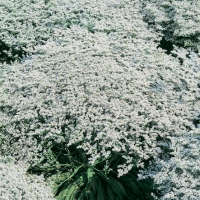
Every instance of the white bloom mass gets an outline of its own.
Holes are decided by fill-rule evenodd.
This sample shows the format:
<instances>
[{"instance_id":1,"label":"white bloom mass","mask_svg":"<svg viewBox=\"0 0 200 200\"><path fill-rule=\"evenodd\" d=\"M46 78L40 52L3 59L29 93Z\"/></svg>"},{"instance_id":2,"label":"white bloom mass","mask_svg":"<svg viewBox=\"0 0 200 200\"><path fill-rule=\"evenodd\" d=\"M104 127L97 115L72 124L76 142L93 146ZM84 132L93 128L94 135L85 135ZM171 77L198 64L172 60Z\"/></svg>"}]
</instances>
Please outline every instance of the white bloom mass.
<instances>
[{"instance_id":1,"label":"white bloom mass","mask_svg":"<svg viewBox=\"0 0 200 200\"><path fill-rule=\"evenodd\" d=\"M140 159L138 165L143 166L143 161L152 157L159 157L163 149L163 145L168 145L167 141L177 137L183 133L200 133L198 121L200 105L200 58L198 53L191 50L174 46L174 53L178 56L166 55L162 48L157 48L159 42L162 38L162 34L149 29L141 13L141 2L137 0L114 0L110 1L84 0L77 1L53 0L47 5L38 0L29 1L21 0L10 0L0 4L0 11L1 15L0 26L1 41L16 48L21 47L30 56L22 58L22 62L14 62L10 65L5 63L0 65L2 81L0 89L0 153L6 156L10 155L19 161L23 161L30 164L35 164L40 160L47 148L53 143L66 143L66 148L73 144L78 144L89 156L90 164L94 164L101 156L108 156L114 152L123 152L127 162L119 166L119 176L128 173L131 167L129 161L134 157ZM180 160L178 156L182 152L181 148L176 155L166 165L167 170L173 162L178 166L183 164L188 160ZM190 34L177 16L178 23L182 24L181 32L175 29L176 35ZM167 21L170 16L161 15L159 10L155 10L161 21ZM178 193L174 188L174 194L170 192L162 195L171 195L170 198ZM143 10L147 11L155 9L151 4ZM176 180L176 172L172 172L174 184L178 184ZM161 185L165 180L159 180L159 174L155 179ZM195 164L191 170L198 170L199 165ZM199 145L195 144L195 151L199 152ZM162 2L164 9L169 5ZM157 16L151 16L158 21ZM178 58L183 60L182 65ZM187 15L193 15L189 11ZM190 22L189 27L194 26ZM164 161L160 160L160 166ZM163 179L169 179L163 175ZM195 193L199 194L196 188ZM183 178L186 183L187 178ZM182 185L177 185L178 189ZM179 164L177 161L184 162Z\"/></svg>"},{"instance_id":2,"label":"white bloom mass","mask_svg":"<svg viewBox=\"0 0 200 200\"><path fill-rule=\"evenodd\" d=\"M0 199L3 200L31 200L39 200L37 199L44 200L54 200L51 189L44 180L43 176L39 176L33 175L29 176L26 172L28 166L22 163L18 164L15 164L15 162L14 158L10 157L2 157L1 155L0 160Z\"/></svg>"}]
</instances>

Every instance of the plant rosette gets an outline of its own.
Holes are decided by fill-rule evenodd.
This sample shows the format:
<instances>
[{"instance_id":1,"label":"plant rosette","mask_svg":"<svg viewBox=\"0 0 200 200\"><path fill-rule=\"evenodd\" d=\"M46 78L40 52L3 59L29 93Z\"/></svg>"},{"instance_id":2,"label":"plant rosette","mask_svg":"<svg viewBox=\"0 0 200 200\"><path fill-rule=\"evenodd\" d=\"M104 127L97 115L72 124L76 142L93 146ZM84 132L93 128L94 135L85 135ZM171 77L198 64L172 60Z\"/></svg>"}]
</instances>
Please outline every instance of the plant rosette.
<instances>
[{"instance_id":1,"label":"plant rosette","mask_svg":"<svg viewBox=\"0 0 200 200\"><path fill-rule=\"evenodd\" d=\"M137 158L131 163L132 167L129 172L125 175L118 177L118 172L119 170L117 166L125 162L124 161L123 154L117 153L111 155L107 158L101 158L97 159L93 165L88 164L88 157L84 151L75 145L71 145L68 149L65 148L59 144L54 144L46 153L43 160L37 165L30 167L28 171L30 173L43 174L47 181L51 180L55 183L53 189L55 197L59 200L107 200L105 199L114 200L122 200L127 199L131 200L142 199L153 199L151 193L156 193L156 191L153 187L153 179L149 178L144 180L137 181L138 177L137 175L139 170L136 166L137 162Z\"/></svg>"}]
</instances>

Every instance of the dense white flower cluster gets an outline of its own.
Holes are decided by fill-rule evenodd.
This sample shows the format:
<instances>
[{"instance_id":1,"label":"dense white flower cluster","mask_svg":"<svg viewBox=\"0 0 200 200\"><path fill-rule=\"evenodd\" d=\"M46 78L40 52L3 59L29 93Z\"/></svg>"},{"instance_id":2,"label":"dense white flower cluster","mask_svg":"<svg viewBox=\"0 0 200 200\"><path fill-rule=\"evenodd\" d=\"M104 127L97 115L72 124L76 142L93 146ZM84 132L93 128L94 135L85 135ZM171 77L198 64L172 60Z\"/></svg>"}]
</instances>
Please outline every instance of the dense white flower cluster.
<instances>
[{"instance_id":1,"label":"dense white flower cluster","mask_svg":"<svg viewBox=\"0 0 200 200\"><path fill-rule=\"evenodd\" d=\"M143 15L145 20L149 23L150 27L152 27L157 31L161 33L165 34L166 39L170 41L174 44L182 45L187 48L191 49L192 48L200 51L200 28L199 30L200 22L200 1L186 0L149 0L145 1L142 1L141 12Z\"/></svg>"},{"instance_id":2,"label":"dense white flower cluster","mask_svg":"<svg viewBox=\"0 0 200 200\"><path fill-rule=\"evenodd\" d=\"M140 1L123 0L101 1L93 0L67 1L54 1L54 8L48 7L55 10L47 21L60 18L60 22L50 25L51 33L43 44L34 44L35 54L29 59L24 59L22 63L5 64L1 66L4 81L0 88L0 136L1 140L0 153L4 155L11 155L17 159L33 164L38 162L45 152L45 148L56 142L58 143L67 142L66 148L72 144L78 144L89 156L90 164L94 164L101 157L107 157L114 152L123 152L127 162L119 166L120 177L130 170L131 159L135 156L141 160L146 160L152 155L156 158L162 150L159 146L163 143L158 141L159 137L169 138L180 135L184 132L198 134L200 130L199 125L194 124L194 120L198 117L200 105L200 93L199 89L200 81L200 59L198 54L181 48L174 50L178 56L185 61L180 65L179 60L166 54L160 49L156 49L157 43L161 39L160 34L154 33L147 29L147 24L143 21L143 17L140 13L141 8ZM48 27L44 19L40 26ZM33 34L40 35L40 31L35 30ZM27 10L33 6L24 4ZM65 19L71 19L70 23L61 20ZM190 57L186 56L189 51Z\"/></svg>"},{"instance_id":3,"label":"dense white flower cluster","mask_svg":"<svg viewBox=\"0 0 200 200\"><path fill-rule=\"evenodd\" d=\"M27 169L27 165L25 165L22 163L15 164L15 162L14 158L10 157L2 157L1 155L0 160L0 199L3 200L39 200L37 199L44 200L54 200L53 195L51 189L44 180L43 176L30 175L26 174Z\"/></svg>"},{"instance_id":4,"label":"dense white flower cluster","mask_svg":"<svg viewBox=\"0 0 200 200\"><path fill-rule=\"evenodd\" d=\"M155 163L147 170L141 171L140 180L148 177L152 177L157 185L162 197L161 200L174 199L185 199L183 200L193 199L198 200L200 195L200 186L199 182L200 176L200 121L200 114L199 110L200 106L198 104L197 110L198 110L194 116L193 121L196 128L192 131L185 133L177 135L173 135L173 137L168 137L170 141L169 149L171 150L171 158L162 159L158 158L155 159ZM181 48L175 48L174 52L183 60L182 68L183 67L186 69L192 69L198 73L200 69L200 60L199 56L195 53ZM200 88L197 92L198 95L196 96L195 101L199 101ZM196 80L200 81L200 77ZM198 82L198 89L200 85ZM188 57L185 55L191 55ZM187 75L187 73L184 74Z\"/></svg>"},{"instance_id":5,"label":"dense white flower cluster","mask_svg":"<svg viewBox=\"0 0 200 200\"><path fill-rule=\"evenodd\" d=\"M37 44L41 44L45 42L50 36L50 27L47 25L50 24L52 19L48 16L48 10L46 5L45 7L44 1L39 1L37 0L33 1L29 0L25 1L26 0L22 0L12 1L6 0L0 2L0 28L1 26L0 33L0 43L5 44L8 48L3 51L9 56L12 56L12 47L16 51L21 51L25 53L30 53L33 51L33 47Z\"/></svg>"},{"instance_id":6,"label":"dense white flower cluster","mask_svg":"<svg viewBox=\"0 0 200 200\"><path fill-rule=\"evenodd\" d=\"M200 185L199 181L200 177L200 135L195 134L193 135L184 134L178 137L171 137L171 144L170 149L173 150L171 154L174 156L171 159L167 160L156 159L156 162L150 167L148 172L139 175L144 178L146 178L148 173L154 180L155 184L159 185L158 189L159 189L162 196L161 200L165 200L169 199L172 200L181 199L185 200L192 199L198 200L200 196Z\"/></svg>"},{"instance_id":7,"label":"dense white flower cluster","mask_svg":"<svg viewBox=\"0 0 200 200\"><path fill-rule=\"evenodd\" d=\"M72 24L82 23L84 26L84 18L88 18L87 11L84 16L81 13L81 4L74 4L77 2L68 2L57 0L50 1L45 5L45 1L37 0L5 0L0 2L0 46L5 44L4 51L8 56L13 56L14 51L21 51L26 55L30 55L33 53L40 53L35 50L35 46L41 44L45 44L48 39L53 38L54 32L56 27L61 26L70 28ZM80 2L83 4L85 2Z\"/></svg>"}]
</instances>

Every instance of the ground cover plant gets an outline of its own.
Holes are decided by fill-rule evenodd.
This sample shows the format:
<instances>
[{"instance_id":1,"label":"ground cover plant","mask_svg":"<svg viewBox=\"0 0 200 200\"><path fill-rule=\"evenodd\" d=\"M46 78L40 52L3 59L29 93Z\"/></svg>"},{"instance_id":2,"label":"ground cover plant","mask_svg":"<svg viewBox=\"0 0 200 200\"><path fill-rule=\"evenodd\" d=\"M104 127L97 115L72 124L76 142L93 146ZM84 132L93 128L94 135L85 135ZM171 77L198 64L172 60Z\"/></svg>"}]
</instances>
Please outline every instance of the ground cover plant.
<instances>
[{"instance_id":1,"label":"ground cover plant","mask_svg":"<svg viewBox=\"0 0 200 200\"><path fill-rule=\"evenodd\" d=\"M151 22L150 18L151 10L158 5L153 1L149 4L135 0L70 1L60 0L45 1L33 0L11 0L0 3L2 19L0 21L1 51L0 124L0 153L4 159L12 157L12 166L23 166L23 172L27 172L27 179L22 175L25 184L29 184L29 177L43 177L46 182L39 181L41 188L45 188L47 182L52 190L55 199L68 199L98 200L107 199L111 200L142 199L199 199L199 146L200 116L199 112L200 104L200 61L198 48L189 48L172 41L173 47L167 55L160 44L166 32L170 32L170 27L164 32L158 29L160 21L154 16L154 27L150 28ZM27 196L33 188L27 186L27 192L20 186L12 190L5 188L4 181L6 172L2 171L0 179L0 192L4 198L16 199L14 191L21 195L17 198L26 199L53 199L47 188L42 198L39 192ZM173 1L173 8L179 15L177 1ZM182 29L173 23L174 30ZM163 12L167 6L163 3ZM199 33L195 32L196 41ZM187 39L191 36L188 32ZM193 181L192 185L187 184Z\"/></svg>"},{"instance_id":2,"label":"ground cover plant","mask_svg":"<svg viewBox=\"0 0 200 200\"><path fill-rule=\"evenodd\" d=\"M1 155L0 160L0 175L1 179L0 184L0 192L1 190L0 197L2 199L27 199L54 200L53 195L51 189L44 180L44 176L38 176L34 175L30 176L27 175L27 166L22 163L19 163L16 165L14 158L7 156L9 157L2 157Z\"/></svg>"},{"instance_id":3,"label":"ground cover plant","mask_svg":"<svg viewBox=\"0 0 200 200\"><path fill-rule=\"evenodd\" d=\"M173 49L173 45L187 49L191 50L198 53L200 50L200 31L199 27L200 21L199 22L200 10L199 12L200 1L184 0L169 0L165 1L161 0L158 1L154 0L150 0L148 1L142 1L141 6L141 12L143 16L144 21L148 22L148 28L153 29L158 32L162 37L162 42L168 43L168 47L171 42L171 50ZM175 52L171 55L177 56ZM183 62L180 57L181 64Z\"/></svg>"}]
</instances>

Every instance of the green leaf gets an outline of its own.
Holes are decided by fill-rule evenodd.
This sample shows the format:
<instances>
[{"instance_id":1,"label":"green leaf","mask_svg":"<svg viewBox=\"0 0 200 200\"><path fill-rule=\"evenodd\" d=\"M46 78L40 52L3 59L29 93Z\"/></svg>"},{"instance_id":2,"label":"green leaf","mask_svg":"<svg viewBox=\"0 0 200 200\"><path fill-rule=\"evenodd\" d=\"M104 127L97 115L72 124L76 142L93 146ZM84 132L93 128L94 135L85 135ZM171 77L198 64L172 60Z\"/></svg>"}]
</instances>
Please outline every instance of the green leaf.
<instances>
[{"instance_id":1,"label":"green leaf","mask_svg":"<svg viewBox=\"0 0 200 200\"><path fill-rule=\"evenodd\" d=\"M143 193L139 188L137 184L136 185L135 181L131 181L130 183L129 181L129 185L133 188L132 189L136 195L140 197L141 199L145 199Z\"/></svg>"},{"instance_id":2,"label":"green leaf","mask_svg":"<svg viewBox=\"0 0 200 200\"><path fill-rule=\"evenodd\" d=\"M68 189L68 193L65 199L66 200L74 200L76 195L77 195L80 190L80 189L84 184L84 177L83 175L75 179L75 180L71 185L70 183L70 187L72 188Z\"/></svg>"},{"instance_id":3,"label":"green leaf","mask_svg":"<svg viewBox=\"0 0 200 200\"><path fill-rule=\"evenodd\" d=\"M152 190L153 189L153 185L152 184L147 182L143 182L144 188L146 190Z\"/></svg>"},{"instance_id":4,"label":"green leaf","mask_svg":"<svg viewBox=\"0 0 200 200\"><path fill-rule=\"evenodd\" d=\"M57 175L57 180L56 181L58 184L63 181L66 180L66 177L69 177L71 173L70 172L67 172L63 173Z\"/></svg>"},{"instance_id":5,"label":"green leaf","mask_svg":"<svg viewBox=\"0 0 200 200\"><path fill-rule=\"evenodd\" d=\"M60 184L59 186L55 186L53 192L55 196L57 196L61 194L61 193L67 189L67 183L63 183L60 187Z\"/></svg>"},{"instance_id":6,"label":"green leaf","mask_svg":"<svg viewBox=\"0 0 200 200\"><path fill-rule=\"evenodd\" d=\"M67 189L65 189L67 190L62 192L64 193L61 193L63 200L65 199L66 200L74 200L75 199L74 196L77 192L77 190L76 185L72 185Z\"/></svg>"},{"instance_id":7,"label":"green leaf","mask_svg":"<svg viewBox=\"0 0 200 200\"><path fill-rule=\"evenodd\" d=\"M94 191L89 191L89 199L92 200L96 200L95 195L93 192Z\"/></svg>"},{"instance_id":8,"label":"green leaf","mask_svg":"<svg viewBox=\"0 0 200 200\"><path fill-rule=\"evenodd\" d=\"M129 176L130 174L132 178L133 176L137 181L138 175L138 173L136 167L135 169L133 168L128 174Z\"/></svg>"},{"instance_id":9,"label":"green leaf","mask_svg":"<svg viewBox=\"0 0 200 200\"><path fill-rule=\"evenodd\" d=\"M140 190L144 190L144 185L142 181L141 180L137 180L137 182L136 182Z\"/></svg>"},{"instance_id":10,"label":"green leaf","mask_svg":"<svg viewBox=\"0 0 200 200\"><path fill-rule=\"evenodd\" d=\"M85 192L86 190L85 195L85 199L88 200L96 200L95 195L92 190L91 191L89 185L88 184L85 188Z\"/></svg>"},{"instance_id":11,"label":"green leaf","mask_svg":"<svg viewBox=\"0 0 200 200\"><path fill-rule=\"evenodd\" d=\"M82 175L78 177L74 182L74 183L77 187L81 187L85 184L85 180L84 175Z\"/></svg>"},{"instance_id":12,"label":"green leaf","mask_svg":"<svg viewBox=\"0 0 200 200\"><path fill-rule=\"evenodd\" d=\"M104 200L104 195L105 195L101 181L99 179L98 184L98 189L97 200Z\"/></svg>"},{"instance_id":13,"label":"green leaf","mask_svg":"<svg viewBox=\"0 0 200 200\"><path fill-rule=\"evenodd\" d=\"M74 175L76 175L79 170L79 169L83 167L83 165L82 165L78 167L77 167L75 171L73 172L75 173L73 173L67 178L62 182L60 183L58 187L60 187L65 183L71 179L72 179Z\"/></svg>"},{"instance_id":14,"label":"green leaf","mask_svg":"<svg viewBox=\"0 0 200 200\"><path fill-rule=\"evenodd\" d=\"M113 192L111 186L110 188L109 184L107 184L107 188L108 198L110 200L115 200L115 196Z\"/></svg>"},{"instance_id":15,"label":"green leaf","mask_svg":"<svg viewBox=\"0 0 200 200\"><path fill-rule=\"evenodd\" d=\"M136 180L134 178L122 177L120 177L120 181L127 182Z\"/></svg>"},{"instance_id":16,"label":"green leaf","mask_svg":"<svg viewBox=\"0 0 200 200\"><path fill-rule=\"evenodd\" d=\"M125 175L121 177L120 176L120 180L125 181L135 181L136 182L138 177L137 174L136 170L132 170L128 172L129 173Z\"/></svg>"},{"instance_id":17,"label":"green leaf","mask_svg":"<svg viewBox=\"0 0 200 200\"><path fill-rule=\"evenodd\" d=\"M88 183L92 181L92 179L95 174L94 170L92 168L88 168L87 173Z\"/></svg>"},{"instance_id":18,"label":"green leaf","mask_svg":"<svg viewBox=\"0 0 200 200\"><path fill-rule=\"evenodd\" d=\"M114 161L115 159L115 163L112 167L114 170L117 166L122 160L121 156L117 154L115 154L115 155L111 157L111 161L112 159Z\"/></svg>"},{"instance_id":19,"label":"green leaf","mask_svg":"<svg viewBox=\"0 0 200 200\"><path fill-rule=\"evenodd\" d=\"M67 195L69 188L67 184L64 184L61 189L60 187L58 191L59 195L57 196L58 200L62 200L65 199L66 194Z\"/></svg>"},{"instance_id":20,"label":"green leaf","mask_svg":"<svg viewBox=\"0 0 200 200\"><path fill-rule=\"evenodd\" d=\"M86 191L85 187L81 192L81 193L77 200L84 200L85 195Z\"/></svg>"},{"instance_id":21,"label":"green leaf","mask_svg":"<svg viewBox=\"0 0 200 200\"><path fill-rule=\"evenodd\" d=\"M91 184L91 188L94 194L97 194L98 190L98 178L96 177L94 178L93 179Z\"/></svg>"},{"instance_id":22,"label":"green leaf","mask_svg":"<svg viewBox=\"0 0 200 200\"><path fill-rule=\"evenodd\" d=\"M122 200L123 198L124 200L124 196L127 197L127 195L126 191L121 183L115 179L111 177L110 177L108 181L108 182L112 188L113 188L117 195L118 194Z\"/></svg>"}]
</instances>

